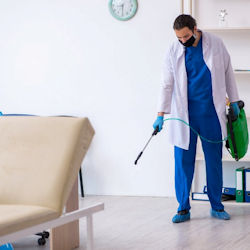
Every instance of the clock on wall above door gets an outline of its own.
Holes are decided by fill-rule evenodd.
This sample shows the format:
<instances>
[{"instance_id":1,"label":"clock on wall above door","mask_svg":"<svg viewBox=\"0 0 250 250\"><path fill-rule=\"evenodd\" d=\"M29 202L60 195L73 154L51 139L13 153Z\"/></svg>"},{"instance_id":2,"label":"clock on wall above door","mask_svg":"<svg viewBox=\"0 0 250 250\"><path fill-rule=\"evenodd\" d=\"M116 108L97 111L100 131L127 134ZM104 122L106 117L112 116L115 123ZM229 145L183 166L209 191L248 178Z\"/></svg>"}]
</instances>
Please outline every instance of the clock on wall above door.
<instances>
[{"instance_id":1,"label":"clock on wall above door","mask_svg":"<svg viewBox=\"0 0 250 250\"><path fill-rule=\"evenodd\" d=\"M121 21L125 21L131 19L136 13L138 6L137 0L109 0L109 9L112 15L112 16Z\"/></svg>"}]
</instances>

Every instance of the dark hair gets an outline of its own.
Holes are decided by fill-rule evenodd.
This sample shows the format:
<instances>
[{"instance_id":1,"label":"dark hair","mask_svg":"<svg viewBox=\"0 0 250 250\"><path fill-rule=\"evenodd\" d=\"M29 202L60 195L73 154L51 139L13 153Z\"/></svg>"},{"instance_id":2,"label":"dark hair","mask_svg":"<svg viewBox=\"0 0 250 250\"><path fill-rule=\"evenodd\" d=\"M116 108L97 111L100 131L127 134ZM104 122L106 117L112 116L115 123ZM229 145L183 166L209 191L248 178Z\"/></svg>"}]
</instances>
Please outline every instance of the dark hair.
<instances>
[{"instance_id":1,"label":"dark hair","mask_svg":"<svg viewBox=\"0 0 250 250\"><path fill-rule=\"evenodd\" d=\"M178 16L175 20L173 25L173 29L178 30L183 29L181 28L187 27L191 30L194 31L194 28L197 24L196 23L196 20L190 15L182 14Z\"/></svg>"}]
</instances>

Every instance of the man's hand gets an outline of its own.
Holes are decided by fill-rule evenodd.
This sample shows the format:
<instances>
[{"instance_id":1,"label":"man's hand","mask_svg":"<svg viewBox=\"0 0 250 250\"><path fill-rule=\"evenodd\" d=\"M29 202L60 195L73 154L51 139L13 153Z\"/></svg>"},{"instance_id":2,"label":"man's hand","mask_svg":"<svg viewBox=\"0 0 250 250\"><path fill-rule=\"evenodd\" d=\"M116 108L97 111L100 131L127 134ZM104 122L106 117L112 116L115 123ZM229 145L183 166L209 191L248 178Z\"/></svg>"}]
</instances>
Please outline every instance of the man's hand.
<instances>
[{"instance_id":1,"label":"man's hand","mask_svg":"<svg viewBox=\"0 0 250 250\"><path fill-rule=\"evenodd\" d=\"M159 133L161 131L164 123L164 117L162 116L158 116L153 125L153 127L155 130L158 126Z\"/></svg>"},{"instance_id":2,"label":"man's hand","mask_svg":"<svg viewBox=\"0 0 250 250\"><path fill-rule=\"evenodd\" d=\"M238 104L238 102L234 102L230 104L233 110L234 115L237 116L239 115L240 111Z\"/></svg>"}]
</instances>

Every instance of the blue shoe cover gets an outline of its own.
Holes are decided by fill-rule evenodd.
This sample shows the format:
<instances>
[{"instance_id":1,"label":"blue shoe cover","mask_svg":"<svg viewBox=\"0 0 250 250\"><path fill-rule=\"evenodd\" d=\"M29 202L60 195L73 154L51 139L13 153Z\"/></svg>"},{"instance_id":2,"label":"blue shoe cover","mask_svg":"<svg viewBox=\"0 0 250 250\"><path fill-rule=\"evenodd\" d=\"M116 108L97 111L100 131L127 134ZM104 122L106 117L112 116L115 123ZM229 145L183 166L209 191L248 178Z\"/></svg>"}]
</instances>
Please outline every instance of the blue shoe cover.
<instances>
[{"instance_id":1,"label":"blue shoe cover","mask_svg":"<svg viewBox=\"0 0 250 250\"><path fill-rule=\"evenodd\" d=\"M190 220L190 212L187 212L189 213L183 215L179 214L177 214L172 218L172 222L175 223L179 223L184 222Z\"/></svg>"},{"instance_id":2,"label":"blue shoe cover","mask_svg":"<svg viewBox=\"0 0 250 250\"><path fill-rule=\"evenodd\" d=\"M213 209L211 209L211 216L219 219L226 220L230 220L230 215L225 211L217 211Z\"/></svg>"},{"instance_id":3,"label":"blue shoe cover","mask_svg":"<svg viewBox=\"0 0 250 250\"><path fill-rule=\"evenodd\" d=\"M0 246L0 250L13 250L14 249L12 245L10 243L6 243L8 244L2 245Z\"/></svg>"}]
</instances>

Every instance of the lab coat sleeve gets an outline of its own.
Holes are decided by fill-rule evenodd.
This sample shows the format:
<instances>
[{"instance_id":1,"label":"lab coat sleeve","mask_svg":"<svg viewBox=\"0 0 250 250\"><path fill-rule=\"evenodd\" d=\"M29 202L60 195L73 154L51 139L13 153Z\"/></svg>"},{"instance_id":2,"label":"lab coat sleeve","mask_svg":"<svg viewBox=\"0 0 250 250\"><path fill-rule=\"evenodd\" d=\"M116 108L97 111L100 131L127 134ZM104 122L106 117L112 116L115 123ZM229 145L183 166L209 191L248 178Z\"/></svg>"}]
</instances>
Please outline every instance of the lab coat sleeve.
<instances>
[{"instance_id":1,"label":"lab coat sleeve","mask_svg":"<svg viewBox=\"0 0 250 250\"><path fill-rule=\"evenodd\" d=\"M236 83L233 69L231 63L230 55L229 54L223 43L222 42L224 56L225 74L226 91L230 102L235 102L239 100L239 97Z\"/></svg>"},{"instance_id":2,"label":"lab coat sleeve","mask_svg":"<svg viewBox=\"0 0 250 250\"><path fill-rule=\"evenodd\" d=\"M163 66L163 70L162 83L160 88L160 92L158 104L158 112L163 112L166 114L172 113L171 112L171 106L172 98L174 83L173 69L172 60L171 49L169 49L166 54L166 55Z\"/></svg>"}]
</instances>

